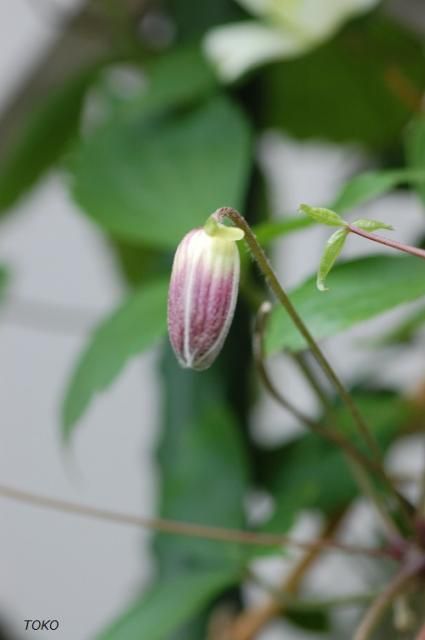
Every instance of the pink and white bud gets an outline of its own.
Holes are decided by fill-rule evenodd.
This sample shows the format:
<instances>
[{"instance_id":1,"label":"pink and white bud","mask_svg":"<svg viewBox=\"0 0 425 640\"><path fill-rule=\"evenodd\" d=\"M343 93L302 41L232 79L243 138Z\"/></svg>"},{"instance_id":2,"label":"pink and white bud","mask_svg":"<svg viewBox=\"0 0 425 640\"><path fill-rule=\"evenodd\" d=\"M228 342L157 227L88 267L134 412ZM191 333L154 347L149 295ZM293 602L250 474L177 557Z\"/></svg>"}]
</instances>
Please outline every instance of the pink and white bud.
<instances>
[{"instance_id":1,"label":"pink and white bud","mask_svg":"<svg viewBox=\"0 0 425 640\"><path fill-rule=\"evenodd\" d=\"M168 308L168 326L170 341L179 362L183 367L198 370L204 370L210 366L219 354L229 330L234 313L239 285L240 261L236 240L240 240L244 234L238 228L222 226L211 217L206 226L189 232L180 243L175 254L169 291Z\"/></svg>"}]
</instances>

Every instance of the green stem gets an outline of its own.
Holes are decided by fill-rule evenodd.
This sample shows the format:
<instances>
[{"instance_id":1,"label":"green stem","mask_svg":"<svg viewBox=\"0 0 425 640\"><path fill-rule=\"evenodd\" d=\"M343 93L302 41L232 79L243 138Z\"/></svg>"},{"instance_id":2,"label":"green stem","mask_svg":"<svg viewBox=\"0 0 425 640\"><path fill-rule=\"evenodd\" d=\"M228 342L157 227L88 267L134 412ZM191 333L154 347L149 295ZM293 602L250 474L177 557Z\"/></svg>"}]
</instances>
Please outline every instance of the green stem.
<instances>
[{"instance_id":1,"label":"green stem","mask_svg":"<svg viewBox=\"0 0 425 640\"><path fill-rule=\"evenodd\" d=\"M302 424L311 431L340 447L346 454L348 458L355 462L366 471L379 476L382 480L382 467L368 457L364 456L345 436L336 429L319 424L298 408L276 387L268 372L264 350L264 337L267 320L272 308L268 301L262 303L257 312L253 340L253 350L256 367L259 375L265 387L275 401L290 413ZM370 491L365 490L365 477L356 473L355 475L360 487L366 494L370 495ZM390 529L394 532L394 526ZM388 522L387 518L383 518Z\"/></svg>"},{"instance_id":2,"label":"green stem","mask_svg":"<svg viewBox=\"0 0 425 640\"><path fill-rule=\"evenodd\" d=\"M304 338L315 358L328 378L339 394L364 440L381 469L381 475L386 478L386 483L399 503L405 517L410 520L410 516L404 500L394 488L381 463L381 453L368 427L351 396L328 361L296 310L289 297L281 285L266 255L246 220L239 212L230 207L224 207L217 210L213 215L215 220L220 221L227 218L244 231L246 243L275 296L286 311L297 329Z\"/></svg>"},{"instance_id":3,"label":"green stem","mask_svg":"<svg viewBox=\"0 0 425 640\"><path fill-rule=\"evenodd\" d=\"M328 378L338 392L352 416L354 421L373 455L380 460L381 456L379 449L356 405L340 379L324 355L310 332L299 315L286 292L281 285L264 251L257 241L255 236L245 218L234 209L229 207L222 207L213 215L219 220L227 217L238 227L244 231L246 241L259 267L276 297L288 314L296 327L305 340L314 356Z\"/></svg>"}]
</instances>

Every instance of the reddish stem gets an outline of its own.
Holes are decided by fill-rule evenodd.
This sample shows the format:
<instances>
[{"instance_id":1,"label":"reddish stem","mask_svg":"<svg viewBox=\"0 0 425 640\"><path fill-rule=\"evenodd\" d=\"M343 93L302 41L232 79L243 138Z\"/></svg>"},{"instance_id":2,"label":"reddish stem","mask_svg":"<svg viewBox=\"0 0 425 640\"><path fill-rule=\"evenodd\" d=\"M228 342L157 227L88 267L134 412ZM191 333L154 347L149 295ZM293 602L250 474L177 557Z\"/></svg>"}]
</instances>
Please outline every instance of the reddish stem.
<instances>
[{"instance_id":1,"label":"reddish stem","mask_svg":"<svg viewBox=\"0 0 425 640\"><path fill-rule=\"evenodd\" d=\"M355 234L370 240L378 243L392 248L396 250L401 251L420 258L425 259L425 250L415 247L399 242L390 239L373 233L370 233L348 223L347 227L351 232Z\"/></svg>"}]
</instances>

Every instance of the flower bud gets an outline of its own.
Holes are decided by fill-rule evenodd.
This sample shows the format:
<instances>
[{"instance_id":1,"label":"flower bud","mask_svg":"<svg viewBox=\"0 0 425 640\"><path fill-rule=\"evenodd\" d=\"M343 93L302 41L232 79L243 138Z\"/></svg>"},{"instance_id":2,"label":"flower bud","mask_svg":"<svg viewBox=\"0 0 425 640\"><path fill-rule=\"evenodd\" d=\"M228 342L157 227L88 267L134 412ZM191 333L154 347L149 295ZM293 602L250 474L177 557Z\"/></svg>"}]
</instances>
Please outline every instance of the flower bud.
<instances>
[{"instance_id":1,"label":"flower bud","mask_svg":"<svg viewBox=\"0 0 425 640\"><path fill-rule=\"evenodd\" d=\"M204 228L195 229L185 236L178 247L174 259L169 292L168 307L168 326L170 341L179 362L184 367L203 371L211 365L219 353L229 330L236 304L239 280L240 260L236 240L240 240L245 234L239 229L218 224L212 215Z\"/></svg>"}]
</instances>

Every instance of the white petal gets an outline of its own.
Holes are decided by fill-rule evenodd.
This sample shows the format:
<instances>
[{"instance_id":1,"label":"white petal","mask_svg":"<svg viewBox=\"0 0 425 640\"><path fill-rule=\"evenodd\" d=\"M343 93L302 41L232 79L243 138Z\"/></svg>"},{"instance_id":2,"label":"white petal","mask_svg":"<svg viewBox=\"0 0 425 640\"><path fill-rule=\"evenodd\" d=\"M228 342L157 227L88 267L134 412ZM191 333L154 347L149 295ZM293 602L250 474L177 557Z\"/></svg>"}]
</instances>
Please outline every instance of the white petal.
<instances>
[{"instance_id":1,"label":"white petal","mask_svg":"<svg viewBox=\"0 0 425 640\"><path fill-rule=\"evenodd\" d=\"M204 40L204 49L208 57L215 66L219 75L224 82L231 82L235 80L248 70L263 63L279 59L287 55L295 54L299 49L299 41L291 34L285 35L280 28L270 27L254 21L247 21L226 26L217 27L208 32Z\"/></svg>"}]
</instances>

